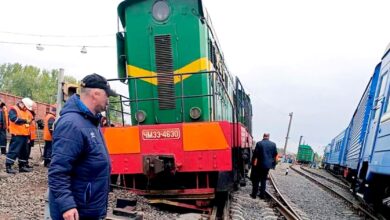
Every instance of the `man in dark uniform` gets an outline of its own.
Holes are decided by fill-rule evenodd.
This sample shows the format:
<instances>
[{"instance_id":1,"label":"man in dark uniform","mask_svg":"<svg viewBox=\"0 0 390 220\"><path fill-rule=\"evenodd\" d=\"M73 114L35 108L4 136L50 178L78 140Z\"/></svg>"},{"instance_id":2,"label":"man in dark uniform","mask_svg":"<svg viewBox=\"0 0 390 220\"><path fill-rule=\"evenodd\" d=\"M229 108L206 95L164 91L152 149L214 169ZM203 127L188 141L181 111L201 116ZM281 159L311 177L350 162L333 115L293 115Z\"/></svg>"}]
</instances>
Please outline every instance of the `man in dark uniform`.
<instances>
[{"instance_id":1,"label":"man in dark uniform","mask_svg":"<svg viewBox=\"0 0 390 220\"><path fill-rule=\"evenodd\" d=\"M269 141L270 136L268 132L263 135L263 141L257 142L256 147L253 154L252 161L251 179L253 187L252 190L252 194L249 195L253 198L257 198L256 197L259 187L259 183L261 183L260 190L260 198L264 200L265 196L266 182L269 170L270 168L274 169L276 164L277 149L274 142Z\"/></svg>"}]
</instances>

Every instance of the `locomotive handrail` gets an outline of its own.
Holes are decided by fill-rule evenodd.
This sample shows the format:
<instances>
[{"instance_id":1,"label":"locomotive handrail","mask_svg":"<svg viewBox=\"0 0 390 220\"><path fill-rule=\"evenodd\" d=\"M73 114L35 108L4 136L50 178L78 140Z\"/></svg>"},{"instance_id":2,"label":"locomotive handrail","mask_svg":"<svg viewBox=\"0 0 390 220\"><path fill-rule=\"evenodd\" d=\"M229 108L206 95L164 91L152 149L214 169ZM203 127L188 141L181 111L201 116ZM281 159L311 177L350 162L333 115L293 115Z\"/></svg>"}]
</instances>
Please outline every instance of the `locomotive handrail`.
<instances>
[{"instance_id":1,"label":"locomotive handrail","mask_svg":"<svg viewBox=\"0 0 390 220\"><path fill-rule=\"evenodd\" d=\"M181 89L181 96L175 96L173 100L181 99L181 106L182 120L184 117L184 99L196 98L207 97L213 97L213 109L216 109L216 97L217 93L216 88L216 77L212 77L213 82L212 83L213 86L209 89L213 91L207 94L191 95L184 96L184 89L183 76L189 75L208 74L212 75L216 74L225 95L229 101L230 104L233 110L235 106L231 96L230 96L226 87L223 82L221 75L218 71L213 70L211 71L204 71L192 72L173 74L173 77L180 77ZM135 76L121 78L111 79L106 80L109 81L117 81L115 80L125 81L127 80L128 82L133 81L134 83L134 91L135 99L127 98L129 99L120 102L136 103L136 109L138 112L139 108L138 103L140 102L161 100L161 98L143 98L139 99L138 96L137 80L144 79L150 79L157 78L159 74L151 76L139 76L133 77ZM213 111L212 120L216 119L215 118L215 111ZM234 114L233 119L234 121ZM210 86L211 87L211 83Z\"/></svg>"},{"instance_id":2,"label":"locomotive handrail","mask_svg":"<svg viewBox=\"0 0 390 220\"><path fill-rule=\"evenodd\" d=\"M135 76L121 78L109 79L107 79L107 81L111 81L124 80L141 79L153 78L157 78L159 76L155 75L153 76L141 76L133 77ZM215 73L219 73L216 71L200 71L196 72L192 72L175 74L172 76L177 77L179 77L181 75L194 75L198 74Z\"/></svg>"},{"instance_id":3,"label":"locomotive handrail","mask_svg":"<svg viewBox=\"0 0 390 220\"><path fill-rule=\"evenodd\" d=\"M123 101L123 103L131 102L135 102L152 101L157 101L162 99L160 98L146 98L142 99L131 99ZM175 99L182 98L198 98L203 97L212 96L212 94L207 94L203 95L196 95L180 96L175 96Z\"/></svg>"},{"instance_id":4,"label":"locomotive handrail","mask_svg":"<svg viewBox=\"0 0 390 220\"><path fill-rule=\"evenodd\" d=\"M126 125L125 124L125 120L124 117L125 115L129 115L131 118L131 113L125 112L123 108L124 103L127 103L129 99L129 98L122 95L119 95L119 101L110 101L110 105L112 102L112 104L116 103L120 103L120 110L118 110L114 108L107 108L107 120L108 124L111 124L111 120L109 116L112 111L121 113L122 126ZM123 100L123 98L125 98L128 100ZM128 105L127 105L125 106L130 106Z\"/></svg>"},{"instance_id":5,"label":"locomotive handrail","mask_svg":"<svg viewBox=\"0 0 390 220\"><path fill-rule=\"evenodd\" d=\"M209 74L209 73L213 74L217 73L217 76L220 81L220 82L222 82L221 75L216 71L200 71L198 72L192 72L176 74L176 76L174 73L173 77L179 77L182 79L183 76L188 75L205 74ZM152 76L146 76L128 77L112 79L108 79L107 81L115 81L119 80L122 81L140 79L144 79L157 78L158 76L159 75L156 75ZM231 99L232 98L228 95L227 95L232 106L234 107L233 102ZM225 90L225 93L228 94L225 85L222 83L221 83L224 90ZM182 81L181 79L181 83L183 83Z\"/></svg>"}]
</instances>

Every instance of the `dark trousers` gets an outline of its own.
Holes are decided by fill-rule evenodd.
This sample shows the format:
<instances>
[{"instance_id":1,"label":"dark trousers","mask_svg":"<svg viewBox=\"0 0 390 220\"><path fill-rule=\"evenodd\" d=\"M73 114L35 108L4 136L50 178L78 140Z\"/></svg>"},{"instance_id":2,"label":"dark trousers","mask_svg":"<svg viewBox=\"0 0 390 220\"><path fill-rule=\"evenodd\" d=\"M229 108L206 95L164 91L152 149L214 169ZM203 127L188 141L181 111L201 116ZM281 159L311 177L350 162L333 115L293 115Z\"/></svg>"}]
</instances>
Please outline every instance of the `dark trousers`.
<instances>
[{"instance_id":1,"label":"dark trousers","mask_svg":"<svg viewBox=\"0 0 390 220\"><path fill-rule=\"evenodd\" d=\"M44 160L44 166L49 166L51 161L52 147L52 141L45 141L43 156Z\"/></svg>"},{"instance_id":2,"label":"dark trousers","mask_svg":"<svg viewBox=\"0 0 390 220\"><path fill-rule=\"evenodd\" d=\"M0 144L1 154L6 154L7 139L6 138L6 130L4 129L0 129Z\"/></svg>"},{"instance_id":3,"label":"dark trousers","mask_svg":"<svg viewBox=\"0 0 390 220\"><path fill-rule=\"evenodd\" d=\"M18 159L19 157L19 167L23 167L27 162L28 158L28 150L27 152L28 146L28 136L18 136L12 135L9 147L9 150L6 157L6 165L13 165L17 157Z\"/></svg>"},{"instance_id":4,"label":"dark trousers","mask_svg":"<svg viewBox=\"0 0 390 220\"><path fill-rule=\"evenodd\" d=\"M252 196L256 196L258 192L259 188L259 182L260 184L260 197L264 197L265 195L266 186L266 182L269 170L270 169L259 168L255 170L252 170L252 172L256 172L257 173L252 176L252 186L253 184L252 192Z\"/></svg>"},{"instance_id":5,"label":"dark trousers","mask_svg":"<svg viewBox=\"0 0 390 220\"><path fill-rule=\"evenodd\" d=\"M31 149L34 145L35 144L35 140L30 140L28 144L27 151L28 158L27 156L28 160L29 159L31 154Z\"/></svg>"}]
</instances>

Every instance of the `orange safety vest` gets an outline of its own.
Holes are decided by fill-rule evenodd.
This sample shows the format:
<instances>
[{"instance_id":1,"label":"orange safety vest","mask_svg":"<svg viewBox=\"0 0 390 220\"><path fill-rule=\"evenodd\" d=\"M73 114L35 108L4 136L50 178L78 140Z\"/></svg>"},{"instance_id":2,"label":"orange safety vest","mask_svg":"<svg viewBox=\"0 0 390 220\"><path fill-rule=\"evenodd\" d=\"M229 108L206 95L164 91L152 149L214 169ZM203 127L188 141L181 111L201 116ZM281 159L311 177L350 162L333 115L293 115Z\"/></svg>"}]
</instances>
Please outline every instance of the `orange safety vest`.
<instances>
[{"instance_id":1,"label":"orange safety vest","mask_svg":"<svg viewBox=\"0 0 390 220\"><path fill-rule=\"evenodd\" d=\"M31 112L27 110L28 114L29 113L31 120L32 118L30 125L29 130L30 128L30 140L36 140L37 138L37 132L35 118L34 118L32 113Z\"/></svg>"},{"instance_id":2,"label":"orange safety vest","mask_svg":"<svg viewBox=\"0 0 390 220\"><path fill-rule=\"evenodd\" d=\"M11 121L9 121L9 130L12 135L22 136L29 136L30 134L29 124L23 124L19 125ZM15 110L19 119L23 119L26 120L31 121L30 113L26 109L25 111L21 110L20 109L18 106L13 106L9 109L11 110Z\"/></svg>"},{"instance_id":3,"label":"orange safety vest","mask_svg":"<svg viewBox=\"0 0 390 220\"><path fill-rule=\"evenodd\" d=\"M52 134L50 132L48 124L50 119L55 119L55 117L52 113L48 113L45 117L44 124L44 140L47 141L52 141Z\"/></svg>"}]
</instances>

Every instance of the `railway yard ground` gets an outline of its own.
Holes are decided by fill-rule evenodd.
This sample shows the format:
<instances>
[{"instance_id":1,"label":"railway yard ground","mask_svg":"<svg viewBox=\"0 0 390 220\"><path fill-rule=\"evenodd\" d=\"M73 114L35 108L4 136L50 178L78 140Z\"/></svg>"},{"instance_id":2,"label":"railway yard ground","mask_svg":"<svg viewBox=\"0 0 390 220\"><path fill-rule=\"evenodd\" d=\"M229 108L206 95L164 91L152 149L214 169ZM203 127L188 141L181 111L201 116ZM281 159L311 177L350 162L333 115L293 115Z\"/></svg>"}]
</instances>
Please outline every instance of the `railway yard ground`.
<instances>
[{"instance_id":1,"label":"railway yard ground","mask_svg":"<svg viewBox=\"0 0 390 220\"><path fill-rule=\"evenodd\" d=\"M47 169L40 164L40 153L39 146L35 145L32 149L32 154L33 160L30 160L30 164L34 165L34 171L30 173L18 173L14 175L7 174L4 172L5 168L5 155L0 155L0 220L9 220L44 219L45 206L47 186ZM127 191L121 190L115 190L109 194L109 209L108 213L112 213L112 211L115 207L117 198L137 199L137 204L134 211L143 216L143 219L149 219L170 220L180 218L182 214L165 211L149 205L145 199Z\"/></svg>"},{"instance_id":2,"label":"railway yard ground","mask_svg":"<svg viewBox=\"0 0 390 220\"><path fill-rule=\"evenodd\" d=\"M300 216L295 219L369 219L360 212L355 211L351 205L328 191L320 187L312 181L291 169L287 176L284 171L291 164L279 164L275 170L271 170L270 174L280 192L293 208L295 213ZM34 164L34 171L30 173L18 173L15 175L9 175L4 172L5 155L0 156L0 219L44 219L47 185L47 169L39 163L40 153L39 147L37 144L32 150L33 161L29 163ZM252 186L248 179L247 184L238 191L232 193L230 197L229 219L239 220L246 219L290 219L285 217L275 203L271 198L264 200L249 198ZM116 189L110 193L109 213L111 214L116 205L116 199L123 198L136 200L137 204L132 211L140 215L145 219L155 219L166 220L178 219L182 220L189 219L208 219L208 215L191 213L183 214L183 212L177 213L171 209L161 208L149 205L146 199L124 190ZM322 170L314 169L309 170L325 176L336 181L342 182L336 178ZM269 194L276 195L276 191L272 184L270 179L267 186L267 190ZM340 187L337 190L347 194L347 190Z\"/></svg>"},{"instance_id":3,"label":"railway yard ground","mask_svg":"<svg viewBox=\"0 0 390 220\"><path fill-rule=\"evenodd\" d=\"M294 204L301 212L300 214L303 219L365 219L364 217L357 215L347 203L321 188L311 181L303 177L296 172L290 169L289 175L285 175L285 169L291 165L287 164L281 164L272 172L278 187L282 194L288 198L292 204Z\"/></svg>"}]
</instances>

